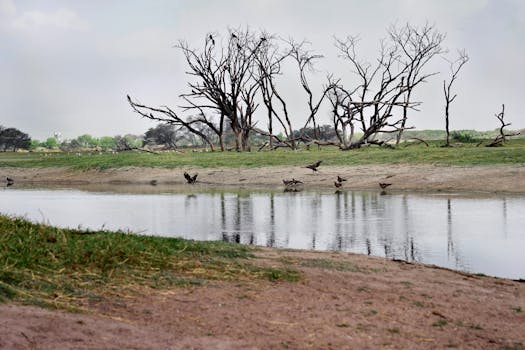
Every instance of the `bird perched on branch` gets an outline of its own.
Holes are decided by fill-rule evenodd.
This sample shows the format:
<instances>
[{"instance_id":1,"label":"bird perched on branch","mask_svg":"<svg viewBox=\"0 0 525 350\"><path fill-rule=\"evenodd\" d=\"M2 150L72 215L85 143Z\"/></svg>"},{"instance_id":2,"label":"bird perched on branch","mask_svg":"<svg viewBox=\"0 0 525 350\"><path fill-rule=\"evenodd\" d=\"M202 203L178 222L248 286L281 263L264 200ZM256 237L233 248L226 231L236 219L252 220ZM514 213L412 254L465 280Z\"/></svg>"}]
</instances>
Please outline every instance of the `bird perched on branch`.
<instances>
[{"instance_id":1,"label":"bird perched on branch","mask_svg":"<svg viewBox=\"0 0 525 350\"><path fill-rule=\"evenodd\" d=\"M318 160L318 161L312 164L310 164L304 167L312 170L314 171L312 172L316 172L318 167L319 167L322 162L322 160Z\"/></svg>"},{"instance_id":2,"label":"bird perched on branch","mask_svg":"<svg viewBox=\"0 0 525 350\"><path fill-rule=\"evenodd\" d=\"M337 176L337 181L341 183L345 181L347 181L347 179L345 178L343 178L339 176Z\"/></svg>"},{"instance_id":3,"label":"bird perched on branch","mask_svg":"<svg viewBox=\"0 0 525 350\"><path fill-rule=\"evenodd\" d=\"M379 183L379 186L382 188L380 189L384 189L392 185L391 183Z\"/></svg>"},{"instance_id":4,"label":"bird perched on branch","mask_svg":"<svg viewBox=\"0 0 525 350\"><path fill-rule=\"evenodd\" d=\"M209 39L212 43L212 45L215 45L215 41L213 37L214 36L210 34L209 37Z\"/></svg>"},{"instance_id":5,"label":"bird perched on branch","mask_svg":"<svg viewBox=\"0 0 525 350\"><path fill-rule=\"evenodd\" d=\"M198 173L196 173L192 176L186 172L184 172L184 178L186 179L187 183L191 184L195 183L198 175Z\"/></svg>"}]
</instances>

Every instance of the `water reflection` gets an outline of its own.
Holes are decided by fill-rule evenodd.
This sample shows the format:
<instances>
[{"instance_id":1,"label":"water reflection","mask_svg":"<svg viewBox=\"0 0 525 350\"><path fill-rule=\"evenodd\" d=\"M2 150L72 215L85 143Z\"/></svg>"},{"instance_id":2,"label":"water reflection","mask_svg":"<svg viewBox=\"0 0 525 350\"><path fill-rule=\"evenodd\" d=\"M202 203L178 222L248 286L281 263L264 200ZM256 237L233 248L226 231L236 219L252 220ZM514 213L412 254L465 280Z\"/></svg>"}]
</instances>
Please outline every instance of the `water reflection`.
<instances>
[{"instance_id":1,"label":"water reflection","mask_svg":"<svg viewBox=\"0 0 525 350\"><path fill-rule=\"evenodd\" d=\"M522 252L525 247L525 198L521 196L496 197L475 195L383 194L376 192L354 192L340 191L336 193L314 192L204 192L180 193L134 194L124 193L86 192L75 190L24 190L10 188L0 192L0 211L29 217L40 222L43 218L51 224L61 226L118 229L168 236L178 236L200 240L220 240L245 244L302 249L335 250L348 251L403 260L424 262L452 268L512 278L525 278L525 256Z\"/></svg>"}]
</instances>

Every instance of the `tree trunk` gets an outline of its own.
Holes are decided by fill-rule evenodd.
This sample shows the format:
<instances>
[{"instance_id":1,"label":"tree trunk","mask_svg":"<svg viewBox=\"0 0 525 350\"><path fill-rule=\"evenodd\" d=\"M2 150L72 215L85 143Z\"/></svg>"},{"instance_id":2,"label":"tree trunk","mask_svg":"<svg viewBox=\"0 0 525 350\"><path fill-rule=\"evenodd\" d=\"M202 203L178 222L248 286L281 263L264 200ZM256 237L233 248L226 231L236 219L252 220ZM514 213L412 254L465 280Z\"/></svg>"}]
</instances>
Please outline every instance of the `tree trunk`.
<instances>
[{"instance_id":1,"label":"tree trunk","mask_svg":"<svg viewBox=\"0 0 525 350\"><path fill-rule=\"evenodd\" d=\"M449 122L449 102L448 99L445 108L445 113L446 131L446 142L445 146L448 147L450 146L450 141Z\"/></svg>"}]
</instances>

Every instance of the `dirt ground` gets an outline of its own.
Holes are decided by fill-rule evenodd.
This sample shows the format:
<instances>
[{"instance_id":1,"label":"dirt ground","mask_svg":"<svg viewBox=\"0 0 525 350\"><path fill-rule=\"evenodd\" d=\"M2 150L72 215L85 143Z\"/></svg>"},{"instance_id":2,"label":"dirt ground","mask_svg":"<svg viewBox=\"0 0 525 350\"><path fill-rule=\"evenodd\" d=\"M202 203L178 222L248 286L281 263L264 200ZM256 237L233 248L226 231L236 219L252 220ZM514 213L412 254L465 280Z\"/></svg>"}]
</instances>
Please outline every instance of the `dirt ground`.
<instances>
[{"instance_id":1,"label":"dirt ground","mask_svg":"<svg viewBox=\"0 0 525 350\"><path fill-rule=\"evenodd\" d=\"M259 186L279 188L283 187L282 179L289 180L293 178L304 182L303 189L334 188L334 181L338 175L348 179L342 190L379 189L379 182L392 183L388 190L397 191L471 191L525 193L525 166L508 165L488 166L468 166L400 165L327 166L321 165L317 172L298 166L284 166L252 168L177 168L173 169L128 167L103 170L73 171L66 168L0 168L0 178L10 177L15 179L15 184L30 185L87 185L150 184L153 179L157 185L167 185L186 184L182 172L198 173L198 186L231 186L242 187Z\"/></svg>"},{"instance_id":2,"label":"dirt ground","mask_svg":"<svg viewBox=\"0 0 525 350\"><path fill-rule=\"evenodd\" d=\"M255 261L259 264L291 267L303 271L304 277L298 282L209 282L203 286L162 290L144 290L138 295L121 294L84 305L90 312L81 314L53 311L10 303L0 305L0 349L446 349L525 349L525 283L504 279L472 275L420 264L413 264L348 253L318 252L263 249ZM0 169L0 176L15 177L15 184L90 184L109 185L121 183L148 184L154 179L159 184L183 184L183 170L199 173L200 185L259 186L282 187L282 179L296 178L305 182L305 188L332 187L336 175L348 177L347 189L379 189L378 182L392 182L391 190L474 191L525 193L525 166L465 167L407 166L372 166L353 167L321 167L317 173L298 167L274 167L266 169L144 169L132 168L97 171L72 172L65 169Z\"/></svg>"}]
</instances>

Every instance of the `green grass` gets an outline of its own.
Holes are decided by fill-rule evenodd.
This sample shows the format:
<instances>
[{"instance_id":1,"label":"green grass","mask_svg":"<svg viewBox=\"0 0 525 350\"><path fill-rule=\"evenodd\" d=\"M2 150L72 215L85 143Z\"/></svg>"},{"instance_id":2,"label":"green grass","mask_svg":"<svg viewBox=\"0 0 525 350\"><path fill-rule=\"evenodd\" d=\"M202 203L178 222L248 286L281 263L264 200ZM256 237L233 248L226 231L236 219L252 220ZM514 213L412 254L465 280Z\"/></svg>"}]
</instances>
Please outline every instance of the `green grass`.
<instances>
[{"instance_id":1,"label":"green grass","mask_svg":"<svg viewBox=\"0 0 525 350\"><path fill-rule=\"evenodd\" d=\"M120 232L100 231L93 232L69 229L62 229L41 224L32 223L24 219L0 215L0 301L13 299L36 305L69 308L77 308L87 301L98 301L109 295L116 294L137 293L145 288L164 288L170 286L200 285L211 280L222 280L247 281L257 279L264 279L272 281L297 281L301 276L296 270L260 267L252 262L254 248L241 245L221 242L200 242L181 239L144 236Z\"/></svg>"},{"instance_id":2,"label":"green grass","mask_svg":"<svg viewBox=\"0 0 525 350\"><path fill-rule=\"evenodd\" d=\"M302 165L322 159L324 165L404 164L472 165L509 164L525 164L525 139L516 139L509 142L503 147L488 148L484 147L477 147L472 144L465 144L459 147L441 147L442 142L432 142L429 146L404 144L394 149L372 147L346 151L341 151L334 147L324 147L320 149L313 147L309 150L294 151L283 149L274 151L252 152L206 152L186 150L182 153L176 152L166 152L155 154L137 151L120 152L115 154L107 153L87 152L79 156L75 153L60 152L52 153L0 153L0 167L53 167L68 166L78 169L103 169L128 166L151 167L164 167L168 168L196 166L209 168L218 167L251 167L289 165Z\"/></svg>"}]
</instances>

